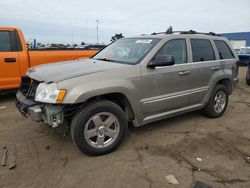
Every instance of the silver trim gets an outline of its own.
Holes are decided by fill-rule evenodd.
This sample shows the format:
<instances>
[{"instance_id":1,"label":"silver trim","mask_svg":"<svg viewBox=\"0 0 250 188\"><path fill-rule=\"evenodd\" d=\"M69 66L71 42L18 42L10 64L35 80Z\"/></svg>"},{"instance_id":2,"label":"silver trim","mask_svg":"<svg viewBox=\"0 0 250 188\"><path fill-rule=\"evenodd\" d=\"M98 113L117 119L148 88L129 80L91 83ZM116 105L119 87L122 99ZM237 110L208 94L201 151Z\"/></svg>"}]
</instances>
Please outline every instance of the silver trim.
<instances>
[{"instance_id":1,"label":"silver trim","mask_svg":"<svg viewBox=\"0 0 250 188\"><path fill-rule=\"evenodd\" d=\"M144 98L141 102L144 104L148 104L161 101L175 98L184 96L189 95L196 93L203 92L208 90L208 89L207 85L206 87L203 87L196 89L189 90L185 92L180 92L172 94L164 95L158 97L157 95L157 97L153 97L145 99Z\"/></svg>"},{"instance_id":2,"label":"silver trim","mask_svg":"<svg viewBox=\"0 0 250 188\"><path fill-rule=\"evenodd\" d=\"M214 66L216 67L212 67L211 70L219 70L221 68L218 66Z\"/></svg>"},{"instance_id":3,"label":"silver trim","mask_svg":"<svg viewBox=\"0 0 250 188\"><path fill-rule=\"evenodd\" d=\"M190 65L202 64L207 63L223 63L230 64L232 63L227 63L227 61L232 60L236 60L234 61L238 60L236 58L232 58L230 59L226 59L220 60L222 59L214 60L205 61L193 62L188 62L180 64L175 64L171 66L165 66L159 67L155 67L155 69L162 69L166 68L179 66Z\"/></svg>"},{"instance_id":4,"label":"silver trim","mask_svg":"<svg viewBox=\"0 0 250 188\"><path fill-rule=\"evenodd\" d=\"M161 113L152 115L150 116L145 117L143 120L143 122L149 121L155 119L163 117L169 115L184 111L195 108L201 107L203 105L201 104L197 104L195 105L194 105L178 109L174 110Z\"/></svg>"},{"instance_id":5,"label":"silver trim","mask_svg":"<svg viewBox=\"0 0 250 188\"><path fill-rule=\"evenodd\" d=\"M191 72L188 70L184 70L186 71L180 71L179 74L181 76L187 75Z\"/></svg>"}]
</instances>

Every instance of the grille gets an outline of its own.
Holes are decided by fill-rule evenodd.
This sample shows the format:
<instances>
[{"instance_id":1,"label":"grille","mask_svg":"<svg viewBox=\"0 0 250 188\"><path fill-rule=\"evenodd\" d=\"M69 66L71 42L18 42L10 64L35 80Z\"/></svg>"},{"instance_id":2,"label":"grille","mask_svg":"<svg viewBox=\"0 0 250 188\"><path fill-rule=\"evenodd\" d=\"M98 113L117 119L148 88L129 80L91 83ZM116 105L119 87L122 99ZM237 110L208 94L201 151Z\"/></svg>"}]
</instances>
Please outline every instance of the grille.
<instances>
[{"instance_id":1,"label":"grille","mask_svg":"<svg viewBox=\"0 0 250 188\"><path fill-rule=\"evenodd\" d=\"M30 78L26 76L24 77L22 77L22 78L20 89L24 96L28 99L34 100L35 99L35 95L37 87L39 83L39 82Z\"/></svg>"}]
</instances>

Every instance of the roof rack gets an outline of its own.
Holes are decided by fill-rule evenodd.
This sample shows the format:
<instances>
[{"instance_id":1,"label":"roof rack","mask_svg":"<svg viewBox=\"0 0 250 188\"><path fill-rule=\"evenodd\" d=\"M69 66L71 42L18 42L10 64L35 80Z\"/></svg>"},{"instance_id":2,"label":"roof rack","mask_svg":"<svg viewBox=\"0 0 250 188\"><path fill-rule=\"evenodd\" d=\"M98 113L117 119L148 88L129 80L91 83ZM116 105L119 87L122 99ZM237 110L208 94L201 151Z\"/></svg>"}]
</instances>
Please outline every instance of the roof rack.
<instances>
[{"instance_id":1,"label":"roof rack","mask_svg":"<svg viewBox=\"0 0 250 188\"><path fill-rule=\"evenodd\" d=\"M172 34L176 33L183 34L202 34L207 35L218 36L222 36L213 32L206 33L204 32L197 32L193 30L188 30L190 31L172 31L172 33L161 32L155 33L155 32L150 35L166 34Z\"/></svg>"}]
</instances>

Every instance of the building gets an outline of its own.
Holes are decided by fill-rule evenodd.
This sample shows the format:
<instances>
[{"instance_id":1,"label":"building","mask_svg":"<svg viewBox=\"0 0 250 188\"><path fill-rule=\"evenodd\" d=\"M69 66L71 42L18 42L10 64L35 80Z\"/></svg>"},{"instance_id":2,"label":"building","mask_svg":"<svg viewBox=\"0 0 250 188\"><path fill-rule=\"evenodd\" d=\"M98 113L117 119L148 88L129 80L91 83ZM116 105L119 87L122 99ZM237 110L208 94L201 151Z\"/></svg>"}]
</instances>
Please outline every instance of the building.
<instances>
[{"instance_id":1,"label":"building","mask_svg":"<svg viewBox=\"0 0 250 188\"><path fill-rule=\"evenodd\" d=\"M224 37L228 38L228 39L235 50L236 49L240 49L241 47L245 47L250 46L250 32L237 32L235 33L222 33L221 35Z\"/></svg>"}]
</instances>

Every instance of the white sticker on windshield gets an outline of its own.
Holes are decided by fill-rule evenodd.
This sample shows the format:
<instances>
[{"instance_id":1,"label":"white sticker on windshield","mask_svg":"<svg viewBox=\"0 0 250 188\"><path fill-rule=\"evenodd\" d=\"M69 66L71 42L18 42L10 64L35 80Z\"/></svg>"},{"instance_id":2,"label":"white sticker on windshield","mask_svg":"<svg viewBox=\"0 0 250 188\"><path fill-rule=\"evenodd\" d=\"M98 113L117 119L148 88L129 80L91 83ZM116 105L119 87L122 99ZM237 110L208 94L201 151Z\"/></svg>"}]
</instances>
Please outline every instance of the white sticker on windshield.
<instances>
[{"instance_id":1,"label":"white sticker on windshield","mask_svg":"<svg viewBox=\"0 0 250 188\"><path fill-rule=\"evenodd\" d=\"M152 40L148 39L139 39L138 41L137 39L135 43L138 43L147 44L152 42Z\"/></svg>"}]
</instances>

